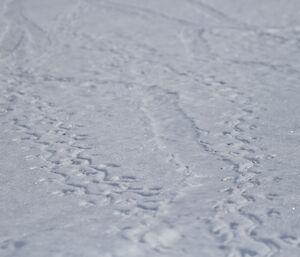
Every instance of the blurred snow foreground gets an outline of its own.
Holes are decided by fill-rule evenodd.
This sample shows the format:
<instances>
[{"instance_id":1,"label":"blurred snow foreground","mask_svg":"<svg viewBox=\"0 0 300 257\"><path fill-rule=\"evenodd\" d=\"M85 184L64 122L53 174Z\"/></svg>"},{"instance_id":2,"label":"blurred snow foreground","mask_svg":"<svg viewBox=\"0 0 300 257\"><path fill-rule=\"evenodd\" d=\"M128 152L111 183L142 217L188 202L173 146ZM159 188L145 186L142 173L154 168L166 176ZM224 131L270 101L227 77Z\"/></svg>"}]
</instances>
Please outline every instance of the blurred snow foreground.
<instances>
[{"instance_id":1,"label":"blurred snow foreground","mask_svg":"<svg viewBox=\"0 0 300 257\"><path fill-rule=\"evenodd\" d=\"M225 0L61 0L0 0L0 257L154 257L159 256L182 257L300 257L300 50L300 1L247 0L243 1Z\"/></svg>"}]
</instances>

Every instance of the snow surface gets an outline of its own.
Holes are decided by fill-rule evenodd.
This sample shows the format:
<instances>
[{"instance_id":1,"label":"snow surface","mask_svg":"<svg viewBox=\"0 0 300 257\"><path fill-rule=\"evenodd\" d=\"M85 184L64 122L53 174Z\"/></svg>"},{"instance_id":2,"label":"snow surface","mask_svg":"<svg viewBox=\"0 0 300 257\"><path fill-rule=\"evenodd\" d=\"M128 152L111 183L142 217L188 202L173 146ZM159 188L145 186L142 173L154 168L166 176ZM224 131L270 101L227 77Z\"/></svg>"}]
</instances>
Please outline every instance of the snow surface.
<instances>
[{"instance_id":1,"label":"snow surface","mask_svg":"<svg viewBox=\"0 0 300 257\"><path fill-rule=\"evenodd\" d=\"M300 0L150 0L0 0L0 257L141 257L145 256L196 257L247 257L251 256L278 257L300 257Z\"/></svg>"}]
</instances>

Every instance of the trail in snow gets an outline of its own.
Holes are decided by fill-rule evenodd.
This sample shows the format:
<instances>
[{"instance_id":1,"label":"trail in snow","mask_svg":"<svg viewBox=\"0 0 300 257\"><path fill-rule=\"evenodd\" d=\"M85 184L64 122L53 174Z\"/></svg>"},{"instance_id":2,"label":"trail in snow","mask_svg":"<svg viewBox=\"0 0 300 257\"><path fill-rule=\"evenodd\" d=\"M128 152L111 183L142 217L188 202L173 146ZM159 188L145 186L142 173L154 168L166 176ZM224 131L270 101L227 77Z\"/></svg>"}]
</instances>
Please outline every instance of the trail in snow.
<instances>
[{"instance_id":1,"label":"trail in snow","mask_svg":"<svg viewBox=\"0 0 300 257\"><path fill-rule=\"evenodd\" d=\"M299 139L300 117L298 111L300 106L299 69L299 5L298 1L272 3L256 1L241 3L215 1L135 1L55 0L48 3L35 0L5 0L0 3L0 118L1 125L0 173L0 256L239 256L300 256L299 199Z\"/></svg>"}]
</instances>

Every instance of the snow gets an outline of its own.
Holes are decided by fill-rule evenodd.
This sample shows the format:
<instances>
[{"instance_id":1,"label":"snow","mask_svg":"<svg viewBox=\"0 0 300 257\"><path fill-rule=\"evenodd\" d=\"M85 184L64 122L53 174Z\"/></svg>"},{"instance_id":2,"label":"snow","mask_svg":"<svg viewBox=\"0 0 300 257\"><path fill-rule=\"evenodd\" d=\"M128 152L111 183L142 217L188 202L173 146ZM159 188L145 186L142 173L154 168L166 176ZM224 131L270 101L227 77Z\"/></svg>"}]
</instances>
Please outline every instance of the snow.
<instances>
[{"instance_id":1,"label":"snow","mask_svg":"<svg viewBox=\"0 0 300 257\"><path fill-rule=\"evenodd\" d=\"M170 0L141 1L133 0L1 0L0 8L0 257L66 257L96 257L187 256L194 257L300 256L300 157L300 1Z\"/></svg>"}]
</instances>

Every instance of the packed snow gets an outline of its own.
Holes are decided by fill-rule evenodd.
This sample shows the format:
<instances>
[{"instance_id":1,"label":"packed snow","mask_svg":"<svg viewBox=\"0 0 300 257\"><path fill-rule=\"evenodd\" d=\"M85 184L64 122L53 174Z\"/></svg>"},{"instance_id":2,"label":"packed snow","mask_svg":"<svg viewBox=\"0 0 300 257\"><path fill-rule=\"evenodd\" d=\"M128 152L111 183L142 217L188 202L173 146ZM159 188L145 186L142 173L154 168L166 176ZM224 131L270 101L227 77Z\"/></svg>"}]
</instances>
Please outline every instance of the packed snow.
<instances>
[{"instance_id":1,"label":"packed snow","mask_svg":"<svg viewBox=\"0 0 300 257\"><path fill-rule=\"evenodd\" d=\"M0 257L157 257L300 257L300 0L152 0L0 0Z\"/></svg>"}]
</instances>

